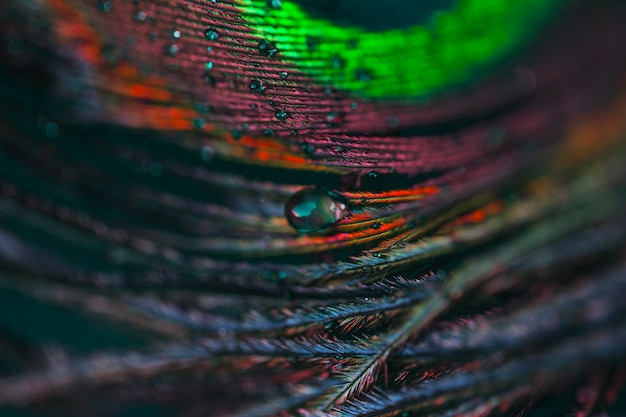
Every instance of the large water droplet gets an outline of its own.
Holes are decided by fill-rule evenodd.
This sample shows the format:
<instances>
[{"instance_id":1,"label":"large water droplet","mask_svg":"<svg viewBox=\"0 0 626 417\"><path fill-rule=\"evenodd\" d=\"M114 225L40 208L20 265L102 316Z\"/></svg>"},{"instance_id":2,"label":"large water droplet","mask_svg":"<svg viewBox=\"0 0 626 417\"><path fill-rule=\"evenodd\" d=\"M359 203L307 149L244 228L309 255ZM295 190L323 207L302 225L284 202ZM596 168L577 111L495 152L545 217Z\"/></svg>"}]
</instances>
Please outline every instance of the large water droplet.
<instances>
[{"instance_id":1,"label":"large water droplet","mask_svg":"<svg viewBox=\"0 0 626 417\"><path fill-rule=\"evenodd\" d=\"M347 205L338 194L330 191L316 188L308 188L300 191L294 194L288 201L285 207L285 215L290 225L299 232L304 233L316 232L324 230L334 224L345 216L347 212Z\"/></svg>"}]
</instances>

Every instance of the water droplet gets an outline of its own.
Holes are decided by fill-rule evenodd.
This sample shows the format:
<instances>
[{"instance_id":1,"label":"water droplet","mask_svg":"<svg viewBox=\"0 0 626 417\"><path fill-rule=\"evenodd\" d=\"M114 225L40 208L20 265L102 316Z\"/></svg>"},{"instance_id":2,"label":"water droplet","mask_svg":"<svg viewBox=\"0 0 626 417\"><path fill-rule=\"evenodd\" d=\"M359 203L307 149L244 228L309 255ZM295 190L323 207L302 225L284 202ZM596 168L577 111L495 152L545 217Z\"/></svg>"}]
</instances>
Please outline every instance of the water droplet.
<instances>
[{"instance_id":1,"label":"water droplet","mask_svg":"<svg viewBox=\"0 0 626 417\"><path fill-rule=\"evenodd\" d=\"M273 129L265 129L264 132L264 136L269 137L275 136L274 135L275 133Z\"/></svg>"},{"instance_id":2,"label":"water droplet","mask_svg":"<svg viewBox=\"0 0 626 417\"><path fill-rule=\"evenodd\" d=\"M266 88L267 88L265 84L258 80L252 80L249 85L250 90L254 92L261 93L265 92Z\"/></svg>"},{"instance_id":3,"label":"water droplet","mask_svg":"<svg viewBox=\"0 0 626 417\"><path fill-rule=\"evenodd\" d=\"M286 79L288 76L288 72L284 71L281 71L279 74L282 80Z\"/></svg>"},{"instance_id":4,"label":"water droplet","mask_svg":"<svg viewBox=\"0 0 626 417\"><path fill-rule=\"evenodd\" d=\"M272 43L268 41L263 40L259 42L258 47L259 52L263 55L269 57L273 57L278 53L278 49Z\"/></svg>"},{"instance_id":5,"label":"water droplet","mask_svg":"<svg viewBox=\"0 0 626 417\"><path fill-rule=\"evenodd\" d=\"M45 132L45 134L48 139L53 139L57 138L59 129L57 124L52 122L51 122L46 125Z\"/></svg>"},{"instance_id":6,"label":"water droplet","mask_svg":"<svg viewBox=\"0 0 626 417\"><path fill-rule=\"evenodd\" d=\"M201 158L206 162L210 161L214 158L215 154L214 150L210 147L208 146L204 146L201 150Z\"/></svg>"},{"instance_id":7,"label":"water droplet","mask_svg":"<svg viewBox=\"0 0 626 417\"><path fill-rule=\"evenodd\" d=\"M373 229L376 230L380 229L382 225L380 222L375 222L372 226Z\"/></svg>"},{"instance_id":8,"label":"water droplet","mask_svg":"<svg viewBox=\"0 0 626 417\"><path fill-rule=\"evenodd\" d=\"M193 122L194 127L199 130L203 128L205 128L204 127L206 123L204 119L197 118L199 119L195 119Z\"/></svg>"},{"instance_id":9,"label":"water droplet","mask_svg":"<svg viewBox=\"0 0 626 417\"><path fill-rule=\"evenodd\" d=\"M330 59L331 67L338 69L346 67L345 66L345 60L338 56L335 56Z\"/></svg>"},{"instance_id":10,"label":"water droplet","mask_svg":"<svg viewBox=\"0 0 626 417\"><path fill-rule=\"evenodd\" d=\"M140 22L145 22L147 19L147 14L143 11L138 11L134 16L135 21Z\"/></svg>"},{"instance_id":11,"label":"water droplet","mask_svg":"<svg viewBox=\"0 0 626 417\"><path fill-rule=\"evenodd\" d=\"M162 172L163 168L161 163L159 162L153 162L150 166L149 170L152 176L159 176Z\"/></svg>"},{"instance_id":12,"label":"water droplet","mask_svg":"<svg viewBox=\"0 0 626 417\"><path fill-rule=\"evenodd\" d=\"M371 72L366 69L361 68L356 70L355 76L356 80L364 82L371 81L372 77Z\"/></svg>"},{"instance_id":13,"label":"water droplet","mask_svg":"<svg viewBox=\"0 0 626 417\"><path fill-rule=\"evenodd\" d=\"M179 50L178 46L174 44L169 44L171 45L166 45L164 48L164 52L165 54L170 56L174 56L177 54Z\"/></svg>"},{"instance_id":14,"label":"water droplet","mask_svg":"<svg viewBox=\"0 0 626 417\"><path fill-rule=\"evenodd\" d=\"M314 188L309 188L298 192L289 199L285 207L285 215L290 225L300 233L318 232L327 228L343 218L347 213L347 204L343 202L338 194L330 191Z\"/></svg>"},{"instance_id":15,"label":"water droplet","mask_svg":"<svg viewBox=\"0 0 626 417\"><path fill-rule=\"evenodd\" d=\"M311 144L304 142L301 146L301 148L305 154L310 154L314 153L315 149L315 147Z\"/></svg>"},{"instance_id":16,"label":"water droplet","mask_svg":"<svg viewBox=\"0 0 626 417\"><path fill-rule=\"evenodd\" d=\"M242 137L244 132L242 130L238 129L235 129L231 130L231 135L233 139L234 140L238 140Z\"/></svg>"},{"instance_id":17,"label":"water droplet","mask_svg":"<svg viewBox=\"0 0 626 417\"><path fill-rule=\"evenodd\" d=\"M275 113L275 117L279 120L282 121L286 120L289 116L289 115L287 112L283 111L278 111Z\"/></svg>"},{"instance_id":18,"label":"water droplet","mask_svg":"<svg viewBox=\"0 0 626 417\"><path fill-rule=\"evenodd\" d=\"M216 30L212 28L209 28L205 30L204 34L206 38L212 41L218 40L220 36L219 34Z\"/></svg>"},{"instance_id":19,"label":"water droplet","mask_svg":"<svg viewBox=\"0 0 626 417\"><path fill-rule=\"evenodd\" d=\"M172 29L170 32L170 36L174 39L180 39L181 37L181 32L178 30Z\"/></svg>"},{"instance_id":20,"label":"water droplet","mask_svg":"<svg viewBox=\"0 0 626 417\"><path fill-rule=\"evenodd\" d=\"M267 0L267 6L273 9L279 9L282 7L281 0Z\"/></svg>"},{"instance_id":21,"label":"water droplet","mask_svg":"<svg viewBox=\"0 0 626 417\"><path fill-rule=\"evenodd\" d=\"M204 67L205 71L210 71L213 67L214 66L213 62L209 61L205 63Z\"/></svg>"},{"instance_id":22,"label":"water droplet","mask_svg":"<svg viewBox=\"0 0 626 417\"><path fill-rule=\"evenodd\" d=\"M102 11L106 13L110 12L112 8L112 1L108 0L98 0L98 8Z\"/></svg>"}]
</instances>

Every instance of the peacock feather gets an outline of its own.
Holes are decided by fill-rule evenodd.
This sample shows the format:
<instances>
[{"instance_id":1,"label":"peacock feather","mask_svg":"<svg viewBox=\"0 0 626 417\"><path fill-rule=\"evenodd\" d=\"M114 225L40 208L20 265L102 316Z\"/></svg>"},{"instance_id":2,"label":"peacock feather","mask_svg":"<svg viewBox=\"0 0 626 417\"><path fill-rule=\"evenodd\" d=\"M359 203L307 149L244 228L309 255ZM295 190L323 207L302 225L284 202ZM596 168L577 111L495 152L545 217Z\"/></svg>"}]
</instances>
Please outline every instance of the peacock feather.
<instances>
[{"instance_id":1,"label":"peacock feather","mask_svg":"<svg viewBox=\"0 0 626 417\"><path fill-rule=\"evenodd\" d=\"M626 3L620 0L6 0L0 4L0 416L71 416L420 417L439 416L618 417L626 414L626 302Z\"/></svg>"}]
</instances>

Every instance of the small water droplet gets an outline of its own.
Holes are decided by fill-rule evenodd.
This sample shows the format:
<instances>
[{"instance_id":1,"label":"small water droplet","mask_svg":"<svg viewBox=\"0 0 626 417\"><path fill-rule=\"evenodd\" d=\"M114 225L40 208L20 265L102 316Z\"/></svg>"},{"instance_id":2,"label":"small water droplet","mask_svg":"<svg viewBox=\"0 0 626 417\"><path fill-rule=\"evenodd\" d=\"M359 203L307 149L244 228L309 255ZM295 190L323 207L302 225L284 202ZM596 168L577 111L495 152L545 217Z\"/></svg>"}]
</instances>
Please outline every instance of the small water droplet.
<instances>
[{"instance_id":1,"label":"small water droplet","mask_svg":"<svg viewBox=\"0 0 626 417\"><path fill-rule=\"evenodd\" d=\"M332 69L333 68L339 69L345 67L345 60L338 56L333 56L330 61Z\"/></svg>"},{"instance_id":2,"label":"small water droplet","mask_svg":"<svg viewBox=\"0 0 626 417\"><path fill-rule=\"evenodd\" d=\"M181 34L180 30L177 30L173 29L170 31L170 35L172 39L179 39L181 38Z\"/></svg>"},{"instance_id":3,"label":"small water droplet","mask_svg":"<svg viewBox=\"0 0 626 417\"><path fill-rule=\"evenodd\" d=\"M281 71L279 74L282 80L286 79L288 76L288 72L284 71Z\"/></svg>"},{"instance_id":4,"label":"small water droplet","mask_svg":"<svg viewBox=\"0 0 626 417\"><path fill-rule=\"evenodd\" d=\"M264 132L264 136L269 137L275 136L274 135L275 133L273 129L265 129Z\"/></svg>"},{"instance_id":5,"label":"small water droplet","mask_svg":"<svg viewBox=\"0 0 626 417\"><path fill-rule=\"evenodd\" d=\"M220 36L219 34L216 30L212 28L207 28L204 33L205 37L206 38L212 41L218 40Z\"/></svg>"},{"instance_id":6,"label":"small water droplet","mask_svg":"<svg viewBox=\"0 0 626 417\"><path fill-rule=\"evenodd\" d=\"M267 0L266 2L267 6L273 9L279 9L282 7L281 0Z\"/></svg>"},{"instance_id":7,"label":"small water droplet","mask_svg":"<svg viewBox=\"0 0 626 417\"><path fill-rule=\"evenodd\" d=\"M242 137L244 132L242 130L238 129L234 129L232 130L231 131L231 135L234 140L238 140Z\"/></svg>"},{"instance_id":8,"label":"small water droplet","mask_svg":"<svg viewBox=\"0 0 626 417\"><path fill-rule=\"evenodd\" d=\"M201 157L205 162L209 162L210 161L214 158L215 154L214 150L210 147L208 146L204 146L201 150Z\"/></svg>"},{"instance_id":9,"label":"small water droplet","mask_svg":"<svg viewBox=\"0 0 626 417\"><path fill-rule=\"evenodd\" d=\"M169 44L171 45L166 45L164 48L164 52L165 54L170 56L174 56L177 54L179 50L178 46L174 44Z\"/></svg>"},{"instance_id":10,"label":"small water droplet","mask_svg":"<svg viewBox=\"0 0 626 417\"><path fill-rule=\"evenodd\" d=\"M134 17L135 21L144 23L147 19L147 15L144 11L140 11L136 13L135 13Z\"/></svg>"},{"instance_id":11,"label":"small water droplet","mask_svg":"<svg viewBox=\"0 0 626 417\"><path fill-rule=\"evenodd\" d=\"M290 225L299 232L305 233L322 231L343 218L347 213L347 204L343 201L339 195L333 192L316 188L308 188L300 191L294 194L288 201L285 207L285 215Z\"/></svg>"},{"instance_id":12,"label":"small water droplet","mask_svg":"<svg viewBox=\"0 0 626 417\"><path fill-rule=\"evenodd\" d=\"M371 73L370 71L366 69L361 68L356 70L355 76L356 80L360 81L365 82L371 81L372 77Z\"/></svg>"},{"instance_id":13,"label":"small water droplet","mask_svg":"<svg viewBox=\"0 0 626 417\"><path fill-rule=\"evenodd\" d=\"M45 132L45 134L48 139L53 139L57 138L59 129L57 124L52 122L51 122L46 125Z\"/></svg>"},{"instance_id":14,"label":"small water droplet","mask_svg":"<svg viewBox=\"0 0 626 417\"><path fill-rule=\"evenodd\" d=\"M108 0L98 0L98 8L102 11L106 13L110 12L112 8L112 1Z\"/></svg>"},{"instance_id":15,"label":"small water droplet","mask_svg":"<svg viewBox=\"0 0 626 417\"><path fill-rule=\"evenodd\" d=\"M209 61L205 63L204 68L205 71L210 71L213 67L214 66L213 62Z\"/></svg>"},{"instance_id":16,"label":"small water droplet","mask_svg":"<svg viewBox=\"0 0 626 417\"><path fill-rule=\"evenodd\" d=\"M199 119L194 119L193 123L194 127L195 128L199 130L203 128L205 128L204 127L206 123L204 119L198 118Z\"/></svg>"},{"instance_id":17,"label":"small water droplet","mask_svg":"<svg viewBox=\"0 0 626 417\"><path fill-rule=\"evenodd\" d=\"M261 41L260 41L258 45L258 49L261 54L270 58L275 56L278 52L278 50L275 45L268 41L263 40Z\"/></svg>"},{"instance_id":18,"label":"small water droplet","mask_svg":"<svg viewBox=\"0 0 626 417\"><path fill-rule=\"evenodd\" d=\"M260 93L264 93L266 89L266 85L259 80L251 80L249 86L250 90L254 92Z\"/></svg>"},{"instance_id":19,"label":"small water droplet","mask_svg":"<svg viewBox=\"0 0 626 417\"><path fill-rule=\"evenodd\" d=\"M283 121L285 121L289 116L290 115L286 112L284 111L277 111L275 114L275 116L278 120Z\"/></svg>"},{"instance_id":20,"label":"small water droplet","mask_svg":"<svg viewBox=\"0 0 626 417\"><path fill-rule=\"evenodd\" d=\"M150 166L149 170L152 176L159 176L162 172L163 168L161 163L159 162L153 162Z\"/></svg>"},{"instance_id":21,"label":"small water droplet","mask_svg":"<svg viewBox=\"0 0 626 417\"><path fill-rule=\"evenodd\" d=\"M305 154L310 154L314 153L315 149L315 147L311 144L304 142L301 146L301 148Z\"/></svg>"}]
</instances>

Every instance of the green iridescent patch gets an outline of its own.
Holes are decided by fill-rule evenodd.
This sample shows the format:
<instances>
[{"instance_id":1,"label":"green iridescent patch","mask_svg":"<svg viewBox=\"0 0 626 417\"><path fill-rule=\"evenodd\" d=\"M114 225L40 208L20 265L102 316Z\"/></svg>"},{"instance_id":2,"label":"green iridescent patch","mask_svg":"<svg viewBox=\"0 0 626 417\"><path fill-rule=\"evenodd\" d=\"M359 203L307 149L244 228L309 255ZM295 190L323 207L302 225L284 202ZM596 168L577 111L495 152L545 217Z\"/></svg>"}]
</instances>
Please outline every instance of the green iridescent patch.
<instances>
[{"instance_id":1,"label":"green iridescent patch","mask_svg":"<svg viewBox=\"0 0 626 417\"><path fill-rule=\"evenodd\" d=\"M451 9L434 12L427 25L416 25L408 29L373 32L354 26L341 26L326 20L312 17L300 6L290 1L283 0L280 7L271 7L266 0L237 0L243 15L258 36L271 42L277 47L280 59L322 84L360 93L373 98L394 97L425 97L471 81L479 74L523 46L559 6L560 1L533 0L460 0ZM381 1L381 18L384 18L384 5Z\"/></svg>"}]
</instances>

